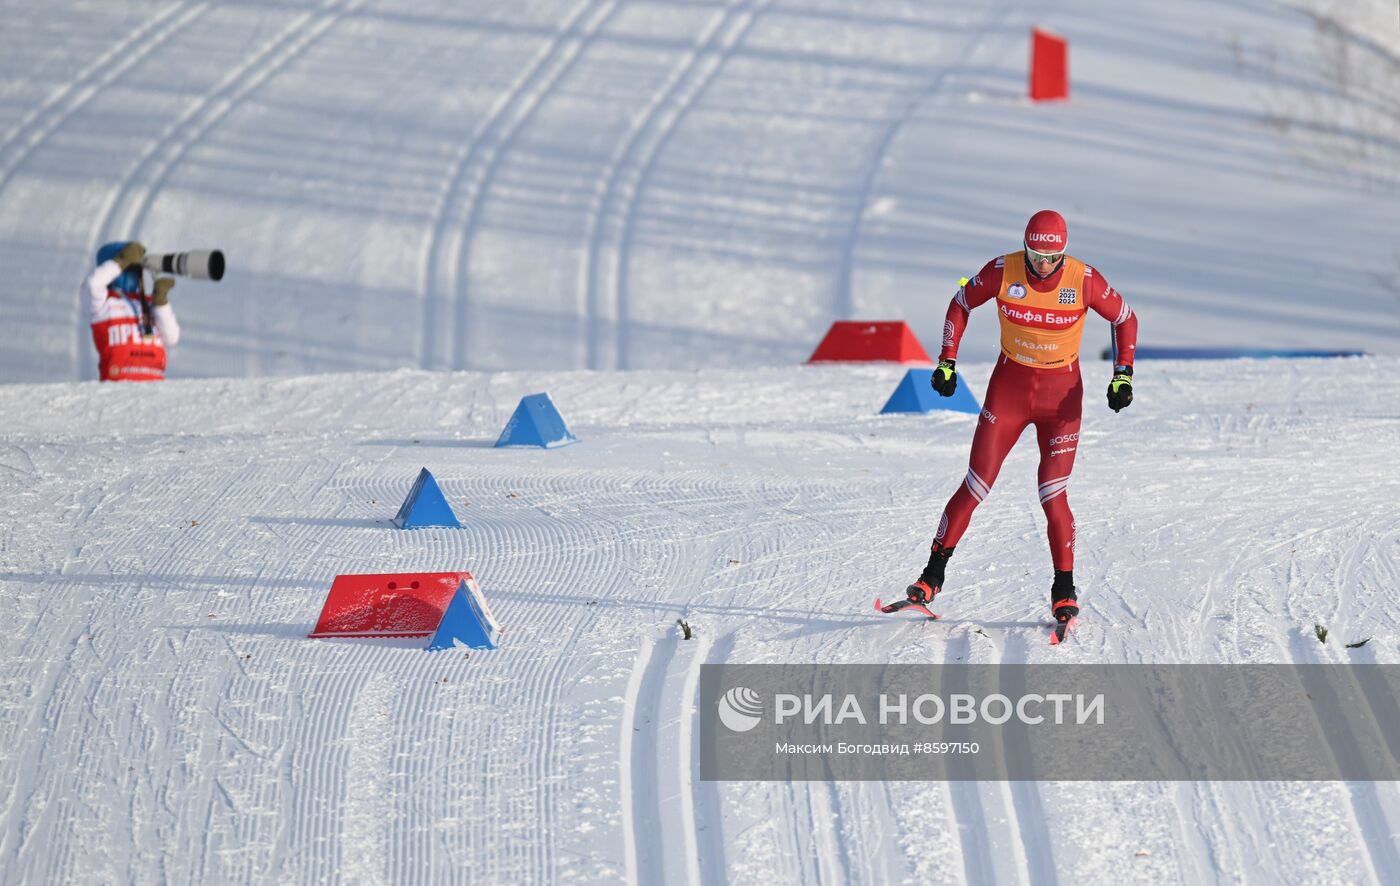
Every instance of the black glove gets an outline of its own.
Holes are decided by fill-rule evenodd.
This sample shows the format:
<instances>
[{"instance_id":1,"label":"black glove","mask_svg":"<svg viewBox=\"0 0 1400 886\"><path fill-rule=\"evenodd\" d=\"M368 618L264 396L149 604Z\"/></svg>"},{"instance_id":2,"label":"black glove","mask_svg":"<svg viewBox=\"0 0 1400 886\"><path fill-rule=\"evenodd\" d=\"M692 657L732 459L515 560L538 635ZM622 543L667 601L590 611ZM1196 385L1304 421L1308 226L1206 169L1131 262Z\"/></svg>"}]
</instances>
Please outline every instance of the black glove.
<instances>
[{"instance_id":1,"label":"black glove","mask_svg":"<svg viewBox=\"0 0 1400 886\"><path fill-rule=\"evenodd\" d=\"M145 248L140 242L132 241L125 245L114 258L123 271L140 265L146 254Z\"/></svg>"},{"instance_id":2,"label":"black glove","mask_svg":"<svg viewBox=\"0 0 1400 886\"><path fill-rule=\"evenodd\" d=\"M168 304L169 300L169 292L174 286L176 282L174 278L166 277L162 277L155 280L153 287L152 305L159 307Z\"/></svg>"},{"instance_id":3,"label":"black glove","mask_svg":"<svg viewBox=\"0 0 1400 886\"><path fill-rule=\"evenodd\" d=\"M1109 407L1117 412L1131 404L1133 400L1132 385L1133 367L1124 365L1115 367L1115 373L1108 387L1107 396Z\"/></svg>"},{"instance_id":4,"label":"black glove","mask_svg":"<svg viewBox=\"0 0 1400 886\"><path fill-rule=\"evenodd\" d=\"M952 396L956 389L957 383L957 375L955 367L955 360L941 360L933 372L931 378L931 387L943 397Z\"/></svg>"}]
</instances>

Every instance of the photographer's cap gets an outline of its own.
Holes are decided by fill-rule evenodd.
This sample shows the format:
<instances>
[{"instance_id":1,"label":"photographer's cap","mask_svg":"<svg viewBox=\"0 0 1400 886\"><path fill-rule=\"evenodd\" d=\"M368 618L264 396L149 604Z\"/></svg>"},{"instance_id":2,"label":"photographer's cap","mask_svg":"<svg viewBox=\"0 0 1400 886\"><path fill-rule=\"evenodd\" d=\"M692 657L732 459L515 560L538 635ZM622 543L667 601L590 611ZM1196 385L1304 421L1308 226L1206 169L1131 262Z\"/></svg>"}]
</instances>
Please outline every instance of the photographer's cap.
<instances>
[{"instance_id":1,"label":"photographer's cap","mask_svg":"<svg viewBox=\"0 0 1400 886\"><path fill-rule=\"evenodd\" d=\"M108 287L123 292L140 292L142 270L139 266L123 271ZM131 241L107 243L100 247L96 254L96 265L100 265L115 258Z\"/></svg>"}]
</instances>

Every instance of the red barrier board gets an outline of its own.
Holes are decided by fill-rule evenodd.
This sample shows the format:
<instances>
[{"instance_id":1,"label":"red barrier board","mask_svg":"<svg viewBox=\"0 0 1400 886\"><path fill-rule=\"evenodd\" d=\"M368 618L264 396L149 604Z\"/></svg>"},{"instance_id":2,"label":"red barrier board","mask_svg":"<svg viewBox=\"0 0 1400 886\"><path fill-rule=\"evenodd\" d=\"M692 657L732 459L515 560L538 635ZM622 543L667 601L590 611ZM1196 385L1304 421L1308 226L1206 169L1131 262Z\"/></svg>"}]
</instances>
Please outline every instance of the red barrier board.
<instances>
[{"instance_id":1,"label":"red barrier board","mask_svg":"<svg viewBox=\"0 0 1400 886\"><path fill-rule=\"evenodd\" d=\"M906 323L902 321L836 321L807 362L866 362L877 361L903 363L932 363L926 352Z\"/></svg>"},{"instance_id":2,"label":"red barrier board","mask_svg":"<svg viewBox=\"0 0 1400 886\"><path fill-rule=\"evenodd\" d=\"M462 581L474 581L470 572L443 572L436 573L340 575L335 578L311 637L398 637L430 635L436 630L455 591Z\"/></svg>"},{"instance_id":3,"label":"red barrier board","mask_svg":"<svg viewBox=\"0 0 1400 886\"><path fill-rule=\"evenodd\" d=\"M1069 98L1068 46L1065 38L1038 28L1032 28L1029 94L1032 101L1063 100Z\"/></svg>"}]
</instances>

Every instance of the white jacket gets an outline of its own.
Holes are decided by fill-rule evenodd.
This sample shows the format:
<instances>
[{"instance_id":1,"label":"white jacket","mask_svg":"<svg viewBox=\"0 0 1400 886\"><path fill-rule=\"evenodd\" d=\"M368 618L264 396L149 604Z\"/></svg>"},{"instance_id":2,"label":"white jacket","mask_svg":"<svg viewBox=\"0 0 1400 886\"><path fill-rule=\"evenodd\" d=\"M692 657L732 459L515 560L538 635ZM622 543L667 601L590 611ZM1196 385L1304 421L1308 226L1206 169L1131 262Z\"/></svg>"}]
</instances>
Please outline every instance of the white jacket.
<instances>
[{"instance_id":1,"label":"white jacket","mask_svg":"<svg viewBox=\"0 0 1400 886\"><path fill-rule=\"evenodd\" d=\"M114 259L96 266L83 281L81 291L90 324L96 325L116 320L129 320L140 321L139 307L132 299L109 297L109 287L123 271ZM153 313L157 332L166 346L177 345L180 335L180 328L172 307L168 304L154 307Z\"/></svg>"}]
</instances>

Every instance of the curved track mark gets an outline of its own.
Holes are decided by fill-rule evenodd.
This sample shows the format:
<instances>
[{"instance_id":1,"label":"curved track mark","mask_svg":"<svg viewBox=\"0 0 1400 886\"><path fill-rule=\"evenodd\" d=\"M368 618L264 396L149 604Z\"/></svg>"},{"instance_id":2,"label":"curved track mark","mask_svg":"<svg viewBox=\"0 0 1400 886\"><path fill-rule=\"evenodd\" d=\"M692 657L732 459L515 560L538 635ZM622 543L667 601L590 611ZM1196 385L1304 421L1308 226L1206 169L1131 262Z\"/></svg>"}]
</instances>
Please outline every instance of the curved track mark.
<instances>
[{"instance_id":1,"label":"curved track mark","mask_svg":"<svg viewBox=\"0 0 1400 886\"><path fill-rule=\"evenodd\" d=\"M454 353L454 343L465 337L470 305L459 304L453 317L449 317L449 306L455 299L468 300L465 288L459 293L458 276L465 276L464 265L473 228L477 221L477 206L500 157L535 110L618 6L616 0L597 4L589 0L576 9L489 114L479 132L454 159L433 224L433 231L423 270L426 289L420 360L423 369L464 368L464 356Z\"/></svg>"},{"instance_id":2,"label":"curved track mark","mask_svg":"<svg viewBox=\"0 0 1400 886\"><path fill-rule=\"evenodd\" d=\"M590 248L589 291L588 299L590 368L604 368L593 363L595 359L600 363L604 337L601 298L598 291L601 238L607 231L608 206L616 199L625 199L618 224L620 230L616 253L610 262L613 294L610 323L615 332L613 368L628 369L630 344L627 328L629 309L626 271L636 232L636 217L641 198L661 153L686 116L734 52L770 0L748 0L727 13L720 27L711 33L706 45L693 54L681 75L634 133L634 139L610 173L599 212L594 241ZM622 165L638 146L642 156L629 167ZM668 104L675 105L668 114L662 115ZM628 177L619 184L624 168Z\"/></svg>"},{"instance_id":3,"label":"curved track mark","mask_svg":"<svg viewBox=\"0 0 1400 886\"><path fill-rule=\"evenodd\" d=\"M617 368L626 362L620 351L619 278L623 268L619 247L612 247L610 256L603 256L610 237L620 236L607 223L616 204L625 201L619 229L625 236L636 208L641 184L660 148L739 43L766 2L741 2L722 13L700 36L697 43L644 112L609 161L589 213L587 225L589 247L580 272L580 288L584 291L587 323L586 364L589 369ZM604 304L604 291L615 294L612 304Z\"/></svg>"},{"instance_id":4,"label":"curved track mark","mask_svg":"<svg viewBox=\"0 0 1400 886\"><path fill-rule=\"evenodd\" d=\"M145 155L135 171L127 178L119 195L113 200L101 230L115 236L138 229L161 187L169 178L171 171L191 148L203 139L212 128L257 89L297 58L347 15L363 5L366 0L333 0L324 4L320 10L306 14L239 67L223 84L201 98L199 103L184 114Z\"/></svg>"},{"instance_id":5,"label":"curved track mark","mask_svg":"<svg viewBox=\"0 0 1400 886\"><path fill-rule=\"evenodd\" d=\"M686 642L674 636L659 640L645 639L627 686L621 765L628 881L635 883L685 883L697 886L702 882L697 820L698 738L694 728L700 671L711 645L705 635Z\"/></svg>"},{"instance_id":6,"label":"curved track mark","mask_svg":"<svg viewBox=\"0 0 1400 886\"><path fill-rule=\"evenodd\" d=\"M728 882L724 840L722 807L719 782L701 782L699 768L700 754L698 730L691 737L693 822L699 883L708 886ZM708 657L696 655L693 661L693 674L687 678L692 682L687 694L698 717L702 715L698 708L700 663L723 664L731 658L735 643L735 634L729 633L719 638L710 649Z\"/></svg>"},{"instance_id":7,"label":"curved track mark","mask_svg":"<svg viewBox=\"0 0 1400 886\"><path fill-rule=\"evenodd\" d=\"M1005 4L985 19L974 35L962 42L963 49L952 63L943 66L925 86L911 95L908 100L887 125L873 151L852 210L851 220L844 238L842 255L837 274L833 312L837 319L849 318L854 310L854 270L856 245L864 217L880 173L884 166L884 158L900 132L922 104L942 90L950 75L964 68L994 25L1003 21L1011 4Z\"/></svg>"},{"instance_id":8,"label":"curved track mark","mask_svg":"<svg viewBox=\"0 0 1400 886\"><path fill-rule=\"evenodd\" d=\"M0 143L0 190L6 185L10 177L29 155L46 141L55 130L85 106L100 90L109 85L147 57L167 39L183 29L208 8L208 3L200 3L183 10L180 3L157 15L109 49L72 81L49 97L27 115Z\"/></svg>"},{"instance_id":9,"label":"curved track mark","mask_svg":"<svg viewBox=\"0 0 1400 886\"><path fill-rule=\"evenodd\" d=\"M659 802L655 796L655 786L649 766L655 725L648 714L641 709L648 687L657 680L656 640L644 639L633 668L624 696L626 707L620 744L620 800L622 804L627 880L629 884L663 882L655 876L659 873L652 854L660 837L655 831L654 815Z\"/></svg>"},{"instance_id":10,"label":"curved track mark","mask_svg":"<svg viewBox=\"0 0 1400 886\"><path fill-rule=\"evenodd\" d=\"M620 6L620 0L608 0L595 7L581 10L518 89L508 97L494 123L474 142L454 176L450 192L462 191L460 196L443 211L430 261L436 295L429 300L435 303L445 298L455 301L454 320L448 328L448 347L443 350L453 350L451 368L467 369L469 356L460 345L470 332L471 306L469 266L471 243L480 228L483 198L496 177L501 162L525 126ZM425 316L425 342L433 333L428 324L441 325L433 314ZM436 245L448 228L454 232L451 245L445 248ZM454 224L460 205L468 210L460 229Z\"/></svg>"},{"instance_id":11,"label":"curved track mark","mask_svg":"<svg viewBox=\"0 0 1400 886\"><path fill-rule=\"evenodd\" d=\"M241 64L217 87L204 95L178 119L149 147L109 201L94 232L93 243L130 236L138 229L161 187L168 179L172 169L211 129L251 93L301 54L345 15L363 4L366 0L330 0L319 10L302 14L286 29ZM92 375L94 358L87 340L90 333L85 323L78 323L80 374L86 377Z\"/></svg>"}]
</instances>

